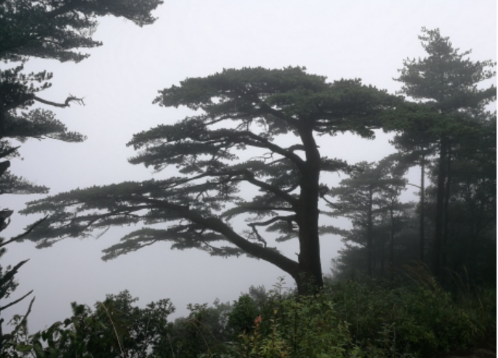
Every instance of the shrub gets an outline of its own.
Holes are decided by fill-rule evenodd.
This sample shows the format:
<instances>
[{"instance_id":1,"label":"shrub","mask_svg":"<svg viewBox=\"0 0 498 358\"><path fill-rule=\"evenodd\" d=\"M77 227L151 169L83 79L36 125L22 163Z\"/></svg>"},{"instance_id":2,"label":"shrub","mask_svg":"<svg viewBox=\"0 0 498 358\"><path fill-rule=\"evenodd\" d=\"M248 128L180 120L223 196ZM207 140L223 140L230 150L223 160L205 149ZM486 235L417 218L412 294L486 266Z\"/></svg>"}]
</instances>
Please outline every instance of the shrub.
<instances>
[{"instance_id":1,"label":"shrub","mask_svg":"<svg viewBox=\"0 0 498 358\"><path fill-rule=\"evenodd\" d=\"M419 280L412 284L406 284L394 287L389 283L372 281L361 283L352 281L336 282L327 286L327 296L335 305L338 318L349 323L354 342L360 346L367 355L395 354L399 356L427 356L436 352L444 352L468 348L476 345L495 329L496 295L493 290L484 290L465 293L460 292L453 296L442 288L431 276L422 281Z\"/></svg>"},{"instance_id":2,"label":"shrub","mask_svg":"<svg viewBox=\"0 0 498 358\"><path fill-rule=\"evenodd\" d=\"M252 334L243 333L240 337L242 342L235 346L238 356L246 358L253 357L342 357L359 355L359 351L352 343L347 322L337 320L333 303L324 294L308 297L285 297L273 296L267 304L272 308L272 316L258 316L254 322L254 330Z\"/></svg>"}]
</instances>

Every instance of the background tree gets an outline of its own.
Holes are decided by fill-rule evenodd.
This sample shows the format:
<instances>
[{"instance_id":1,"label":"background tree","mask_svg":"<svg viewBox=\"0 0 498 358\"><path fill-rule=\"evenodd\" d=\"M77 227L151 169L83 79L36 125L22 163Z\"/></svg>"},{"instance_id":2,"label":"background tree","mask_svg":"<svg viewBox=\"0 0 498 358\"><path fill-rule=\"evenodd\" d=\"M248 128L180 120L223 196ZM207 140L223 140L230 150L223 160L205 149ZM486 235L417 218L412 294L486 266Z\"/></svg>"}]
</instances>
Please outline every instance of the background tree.
<instances>
[{"instance_id":1,"label":"background tree","mask_svg":"<svg viewBox=\"0 0 498 358\"><path fill-rule=\"evenodd\" d=\"M399 151L395 156L400 167L420 166L421 174L420 185L412 184L420 189L419 216L418 260L423 264L427 253L432 262L432 271L445 284L451 284L448 274L469 278L474 282L485 282L490 284L494 281L496 242L496 209L493 205L496 201L496 113L488 112L487 105L496 98L495 87L478 87L478 83L496 75L491 69L495 65L489 61L473 62L464 58L470 51L461 54L453 48L448 38L441 37L438 30L431 31L424 29L425 36L420 37L430 57L420 60L407 60L398 80L405 84L401 92L421 101L417 102L404 102L384 124L384 129L397 131L392 142ZM399 226L397 241L403 244L389 250L400 258L400 263L407 264L415 258L409 251L415 247L413 232L413 215L408 204L399 203L400 208L407 204L403 226ZM362 267L360 260L362 248L354 245L347 245L335 263L337 272L349 272ZM351 242L365 240L368 227L356 221L354 229L344 238ZM426 232L433 235L435 239L430 246L425 245ZM381 215L378 227L372 231L372 237L382 229L384 219ZM425 181L426 172L431 184L426 188ZM369 173L369 180L375 180L375 174ZM383 247L380 242L372 247ZM445 275L440 271L445 268Z\"/></svg>"},{"instance_id":2,"label":"background tree","mask_svg":"<svg viewBox=\"0 0 498 358\"><path fill-rule=\"evenodd\" d=\"M378 163L385 173L383 186L380 195L380 199L382 203L383 218L387 225L389 248L389 263L390 279L393 280L395 271L395 235L401 231L407 210L413 207L410 203L404 203L400 202L399 198L401 194L406 188L407 180L402 177L405 172L405 168L399 165L389 157ZM384 260L382 260L382 277L384 274ZM382 259L383 257L384 248L382 244Z\"/></svg>"},{"instance_id":3,"label":"background tree","mask_svg":"<svg viewBox=\"0 0 498 358\"><path fill-rule=\"evenodd\" d=\"M135 135L128 145L142 152L129 160L133 164L143 164L159 171L175 165L179 173L166 179L134 182L77 190L29 203L24 213L50 213L50 219L36 229L32 237L40 247L49 246L60 238L88 236L94 229L131 223L162 224L158 227L144 227L125 236L120 243L104 250L104 259L110 259L160 241L173 241L173 248L198 248L222 256L246 254L272 263L293 277L297 284L299 293L304 294L322 286L318 221L319 215L318 202L328 188L320 182L320 174L348 168L343 161L321 156L314 135L329 135L349 131L368 138L373 136L372 128L379 128L381 114L395 101L393 97L373 87L362 85L360 80L342 80L327 84L325 77L306 74L303 68L286 68L278 71L259 68L245 68L240 70L227 70L205 78L191 78L161 92L154 102L164 106L184 106L201 112L171 125L161 125ZM281 234L276 242L297 238L300 246L297 261L280 254L260 233L261 228ZM230 220L240 214L252 215L246 232L240 233L233 228ZM250 199L238 195L241 182L260 191ZM287 145L279 139L286 134L296 139ZM216 245L218 241L229 242L229 246ZM238 160L239 155L250 156L249 159Z\"/></svg>"},{"instance_id":4,"label":"background tree","mask_svg":"<svg viewBox=\"0 0 498 358\"><path fill-rule=\"evenodd\" d=\"M381 276L384 274L385 250L386 235L390 244L390 266L392 271L394 254L392 250L394 243L394 235L397 230L398 220L396 213L403 210L404 206L399 203L398 198L405 186L406 180L401 177L404 173L403 168L396 165L393 157L388 157L377 163L360 162L356 165L349 178L342 180L337 188L332 188L327 194L336 199L333 203L329 201L328 206L334 210L329 214L336 217L341 216L351 219L353 228L344 235L343 241L352 243L347 245L340 255L344 255L347 250L367 253L362 260L357 255L356 258L366 262L366 266L360 264L356 267L364 269L371 278L377 261L380 265ZM378 238L378 242L374 243L374 238ZM378 255L374 255L377 250Z\"/></svg>"},{"instance_id":5,"label":"background tree","mask_svg":"<svg viewBox=\"0 0 498 358\"><path fill-rule=\"evenodd\" d=\"M481 111L468 119L478 128L464 136L454 145L452 150L451 165L448 169L451 180L447 182L445 208L445 220L443 242L444 253L442 263L447 271L466 277L477 283L493 284L496 280L496 247L496 113ZM429 188L429 205L435 207L435 188ZM434 181L438 174L438 167L433 167L430 176Z\"/></svg>"},{"instance_id":6,"label":"background tree","mask_svg":"<svg viewBox=\"0 0 498 358\"><path fill-rule=\"evenodd\" d=\"M423 35L419 36L423 47L428 52L428 57L421 59L404 60L404 68L400 70L400 76L396 80L402 82L403 86L400 92L414 99L419 100L434 111L433 121L430 127L430 132L437 137L436 143L437 161L436 202L433 249L433 272L436 276L440 276L442 264L445 260L445 253L442 242L447 241L448 232L450 191L452 177L450 169L455 147L464 137L469 135L469 117L473 110L482 108L496 98L496 89L494 85L481 89L477 87L479 83L495 76L494 65L491 61L473 62L466 58L472 51L460 53L458 49L454 49L448 37L442 37L438 29L430 30L422 28Z\"/></svg>"},{"instance_id":7,"label":"background tree","mask_svg":"<svg viewBox=\"0 0 498 358\"><path fill-rule=\"evenodd\" d=\"M418 259L421 263L425 263L426 241L426 231L425 218L427 214L425 209L426 203L426 184L425 179L427 175L427 167L431 162L435 153L436 147L436 139L429 129L430 123L432 123L433 113L420 112L418 108L419 115L415 118L413 115L407 116L411 119L404 121L398 117L396 121L398 125L402 121L403 130L395 135L391 142L398 151L397 161L399 166L403 166L407 169L414 166L420 166L420 181L418 185L413 183L406 184L419 188L419 203L418 207L419 217L419 241L418 250L419 254ZM389 130L389 124L384 128Z\"/></svg>"},{"instance_id":8,"label":"background tree","mask_svg":"<svg viewBox=\"0 0 498 358\"><path fill-rule=\"evenodd\" d=\"M350 232L348 236L350 240L365 247L366 251L366 271L369 277L372 277L373 255L374 250L373 246L374 226L375 219L380 209L378 198L378 194L380 191L381 183L380 172L374 173L373 163L359 162L356 167L350 178L342 180L337 187L330 190L328 194L333 197L337 197L337 204L328 203L333 208L337 208L331 215L338 216L345 216L352 220L353 226L357 228L354 232Z\"/></svg>"}]
</instances>

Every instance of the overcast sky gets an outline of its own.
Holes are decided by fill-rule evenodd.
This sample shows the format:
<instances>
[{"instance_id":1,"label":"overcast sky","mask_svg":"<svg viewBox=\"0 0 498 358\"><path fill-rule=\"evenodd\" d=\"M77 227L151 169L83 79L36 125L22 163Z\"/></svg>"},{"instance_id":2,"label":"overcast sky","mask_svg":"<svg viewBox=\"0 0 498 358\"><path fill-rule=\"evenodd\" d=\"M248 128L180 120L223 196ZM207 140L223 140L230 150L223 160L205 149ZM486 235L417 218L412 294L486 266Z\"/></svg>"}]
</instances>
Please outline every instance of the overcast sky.
<instances>
[{"instance_id":1,"label":"overcast sky","mask_svg":"<svg viewBox=\"0 0 498 358\"><path fill-rule=\"evenodd\" d=\"M88 141L78 144L31 140L21 146L22 160L12 160L12 172L51 189L51 194L89 186L166 177L167 173L154 174L150 168L130 165L126 160L135 153L125 146L133 134L165 122L170 124L190 113L184 109L165 109L151 103L158 92L188 77L208 76L225 68L306 66L308 73L327 76L330 81L343 78L361 78L363 82L394 93L401 85L393 80L406 58L425 57L418 38L424 25L429 29L439 28L443 36L449 36L454 46L464 51L472 48L471 60L496 60L496 0L490 0L320 0L268 0L264 1L194 0L166 1L154 14L158 19L154 25L140 28L123 19L103 18L94 38L103 41L104 46L89 51L90 58L78 64L43 60L30 60L25 71L48 70L54 72L53 87L38 95L47 100L63 102L69 93L85 98L86 106L73 105L66 109L49 108L71 129L87 135ZM234 300L251 285L264 285L270 289L284 273L266 262L245 258L214 258L203 252L169 250L169 243L160 243L108 262L101 261L101 250L115 243L134 227L111 230L99 239L67 239L48 249L37 250L31 242L10 245L1 265L15 264L21 260L30 259L17 275L20 285L12 298L16 298L33 288L37 297L28 323L32 333L70 315L70 302L92 304L127 288L141 305L164 298L170 298L177 309L174 317L187 315L187 303L211 303L217 298L224 302ZM321 142L322 155L344 159L351 163L363 160L376 161L393 152L386 134L378 133L377 140L369 141L347 135L329 138ZM340 237L326 235L322 240L322 263L325 274L330 271L330 261L341 247ZM1 234L7 238L20 233L22 228L37 219L15 214L10 227ZM43 196L4 196L0 208L23 209L24 203ZM5 312L6 321L15 313L25 313L27 301ZM294 260L297 250L295 243L286 243L281 250ZM402 196L406 200L416 200L411 188ZM412 171L414 182L419 177Z\"/></svg>"}]
</instances>

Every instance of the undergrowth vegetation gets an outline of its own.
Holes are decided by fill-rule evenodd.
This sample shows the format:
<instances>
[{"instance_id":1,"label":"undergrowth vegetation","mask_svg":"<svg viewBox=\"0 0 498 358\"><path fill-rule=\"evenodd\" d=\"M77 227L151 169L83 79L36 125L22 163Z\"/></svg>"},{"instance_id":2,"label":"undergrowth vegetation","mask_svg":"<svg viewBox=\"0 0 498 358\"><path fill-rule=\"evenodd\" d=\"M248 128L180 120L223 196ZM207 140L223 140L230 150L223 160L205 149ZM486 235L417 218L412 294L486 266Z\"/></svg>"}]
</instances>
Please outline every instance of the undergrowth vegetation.
<instances>
[{"instance_id":1,"label":"undergrowth vegetation","mask_svg":"<svg viewBox=\"0 0 498 358\"><path fill-rule=\"evenodd\" d=\"M334 305L337 317L347 322L355 343L360 347L366 356L378 357L403 356L428 357L438 352L445 352L469 348L483 341L496 331L496 295L494 289L481 289L465 292L459 291L453 295L441 288L432 278L423 284L407 284L395 287L382 283L337 282L328 287L329 292L325 294Z\"/></svg>"},{"instance_id":2,"label":"undergrowth vegetation","mask_svg":"<svg viewBox=\"0 0 498 358\"><path fill-rule=\"evenodd\" d=\"M294 357L432 357L440 353L471 348L495 336L496 328L496 288L478 288L460 284L451 291L445 290L426 271L414 269L404 281L393 282L368 280L327 281L324 290L315 296L296 296L293 290L284 289L282 280L268 293L263 287L253 287L232 304L215 301L213 305L195 304L187 306L191 312L187 317L168 322L167 317L175 310L169 300L162 300L148 305L143 309L132 305L136 300L126 291L116 295L109 295L106 300L95 305L95 310L73 303L73 316L33 335L29 335L26 328L15 331L9 342L9 348L2 349L2 357L152 357L245 358ZM22 317L16 317L13 324L18 324Z\"/></svg>"},{"instance_id":3,"label":"undergrowth vegetation","mask_svg":"<svg viewBox=\"0 0 498 358\"><path fill-rule=\"evenodd\" d=\"M471 348L494 336L496 331L496 293L494 287L489 289L464 287L451 293L445 290L430 276L420 271L413 271L413 282L377 282L373 280L328 282L324 291L315 297L296 297L270 291L269 303L263 307L252 332L241 336L236 356L247 357L431 357L439 353Z\"/></svg>"}]
</instances>

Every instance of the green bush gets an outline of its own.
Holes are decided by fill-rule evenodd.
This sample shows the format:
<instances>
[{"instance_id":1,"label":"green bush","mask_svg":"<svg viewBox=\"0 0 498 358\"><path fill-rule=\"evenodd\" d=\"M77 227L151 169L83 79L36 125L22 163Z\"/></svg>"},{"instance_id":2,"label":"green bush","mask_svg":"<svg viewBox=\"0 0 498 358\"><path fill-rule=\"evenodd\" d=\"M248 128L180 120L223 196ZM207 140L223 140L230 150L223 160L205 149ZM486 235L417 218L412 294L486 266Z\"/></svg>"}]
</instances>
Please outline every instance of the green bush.
<instances>
[{"instance_id":1,"label":"green bush","mask_svg":"<svg viewBox=\"0 0 498 358\"><path fill-rule=\"evenodd\" d=\"M433 278L429 276L412 284L405 284L394 287L390 284L373 281L363 283L351 281L336 282L328 285L326 295L336 306L338 318L349 322L354 342L360 346L367 355L388 355L395 354L399 356L427 356L435 352L444 352L472 347L484 340L489 333L495 329L496 305L495 291L491 289L464 293L462 292L452 295L441 288Z\"/></svg>"},{"instance_id":2,"label":"green bush","mask_svg":"<svg viewBox=\"0 0 498 358\"><path fill-rule=\"evenodd\" d=\"M255 318L260 314L260 311L256 305L254 301L249 295L245 294L240 296L238 300L234 302L232 310L229 316L228 325L230 329L237 334L245 331L249 332L253 327Z\"/></svg>"},{"instance_id":3,"label":"green bush","mask_svg":"<svg viewBox=\"0 0 498 358\"><path fill-rule=\"evenodd\" d=\"M245 329L236 341L227 343L223 354L213 354L211 350L205 357L354 357L425 357L475 346L496 330L496 294L494 289L486 289L459 291L453 294L445 290L427 273L413 278L412 283L402 282L393 283L373 280L332 282L328 284L323 292L313 297L296 297L289 292L272 291L263 304L258 305L246 294L233 304L238 309L231 312L234 321L243 322Z\"/></svg>"},{"instance_id":4,"label":"green bush","mask_svg":"<svg viewBox=\"0 0 498 358\"><path fill-rule=\"evenodd\" d=\"M358 356L360 352L352 343L347 323L336 318L334 305L322 294L311 297L285 297L273 295L268 302L265 310L266 314L255 318L252 333L243 332L238 343L234 344L232 353L237 357L251 358L260 357L317 357L321 358L332 357L343 357ZM271 307L271 316L267 313Z\"/></svg>"},{"instance_id":5,"label":"green bush","mask_svg":"<svg viewBox=\"0 0 498 358\"><path fill-rule=\"evenodd\" d=\"M151 357L147 351L153 347L168 333L167 316L173 312L174 308L169 299L165 299L150 303L144 308L140 308L133 305L138 299L132 297L128 291L124 291L116 295L107 295L105 302L96 302L94 310L87 306L78 304L74 302L71 305L73 314L70 318L54 323L47 329L29 336L24 322L22 334L15 336L16 341L14 345L15 351L9 356L16 357L22 357L27 356L39 358L54 358L77 357L94 358L131 357L142 358ZM19 317L15 317L13 324L18 326Z\"/></svg>"},{"instance_id":6,"label":"green bush","mask_svg":"<svg viewBox=\"0 0 498 358\"><path fill-rule=\"evenodd\" d=\"M177 357L188 358L243 358L304 357L308 358L345 357L430 357L439 353L474 347L496 331L496 293L494 288L464 289L451 293L443 289L430 275L420 274L411 284L384 282L374 280L329 282L321 293L309 297L297 296L291 291L284 291L281 284L267 294L263 288L253 288L232 304L215 301L213 305L201 304L189 305L189 317L176 319L174 323L166 321L174 309L169 300L160 300L141 308L134 306L136 300L126 291L116 295L108 295L106 301L95 304L95 309L73 303L73 315L64 321L55 323L45 330L29 337L24 319L18 315L11 324L18 328L9 337L9 356L20 357L28 355L34 357L120 357L124 354L129 357L158 358Z\"/></svg>"}]
</instances>

